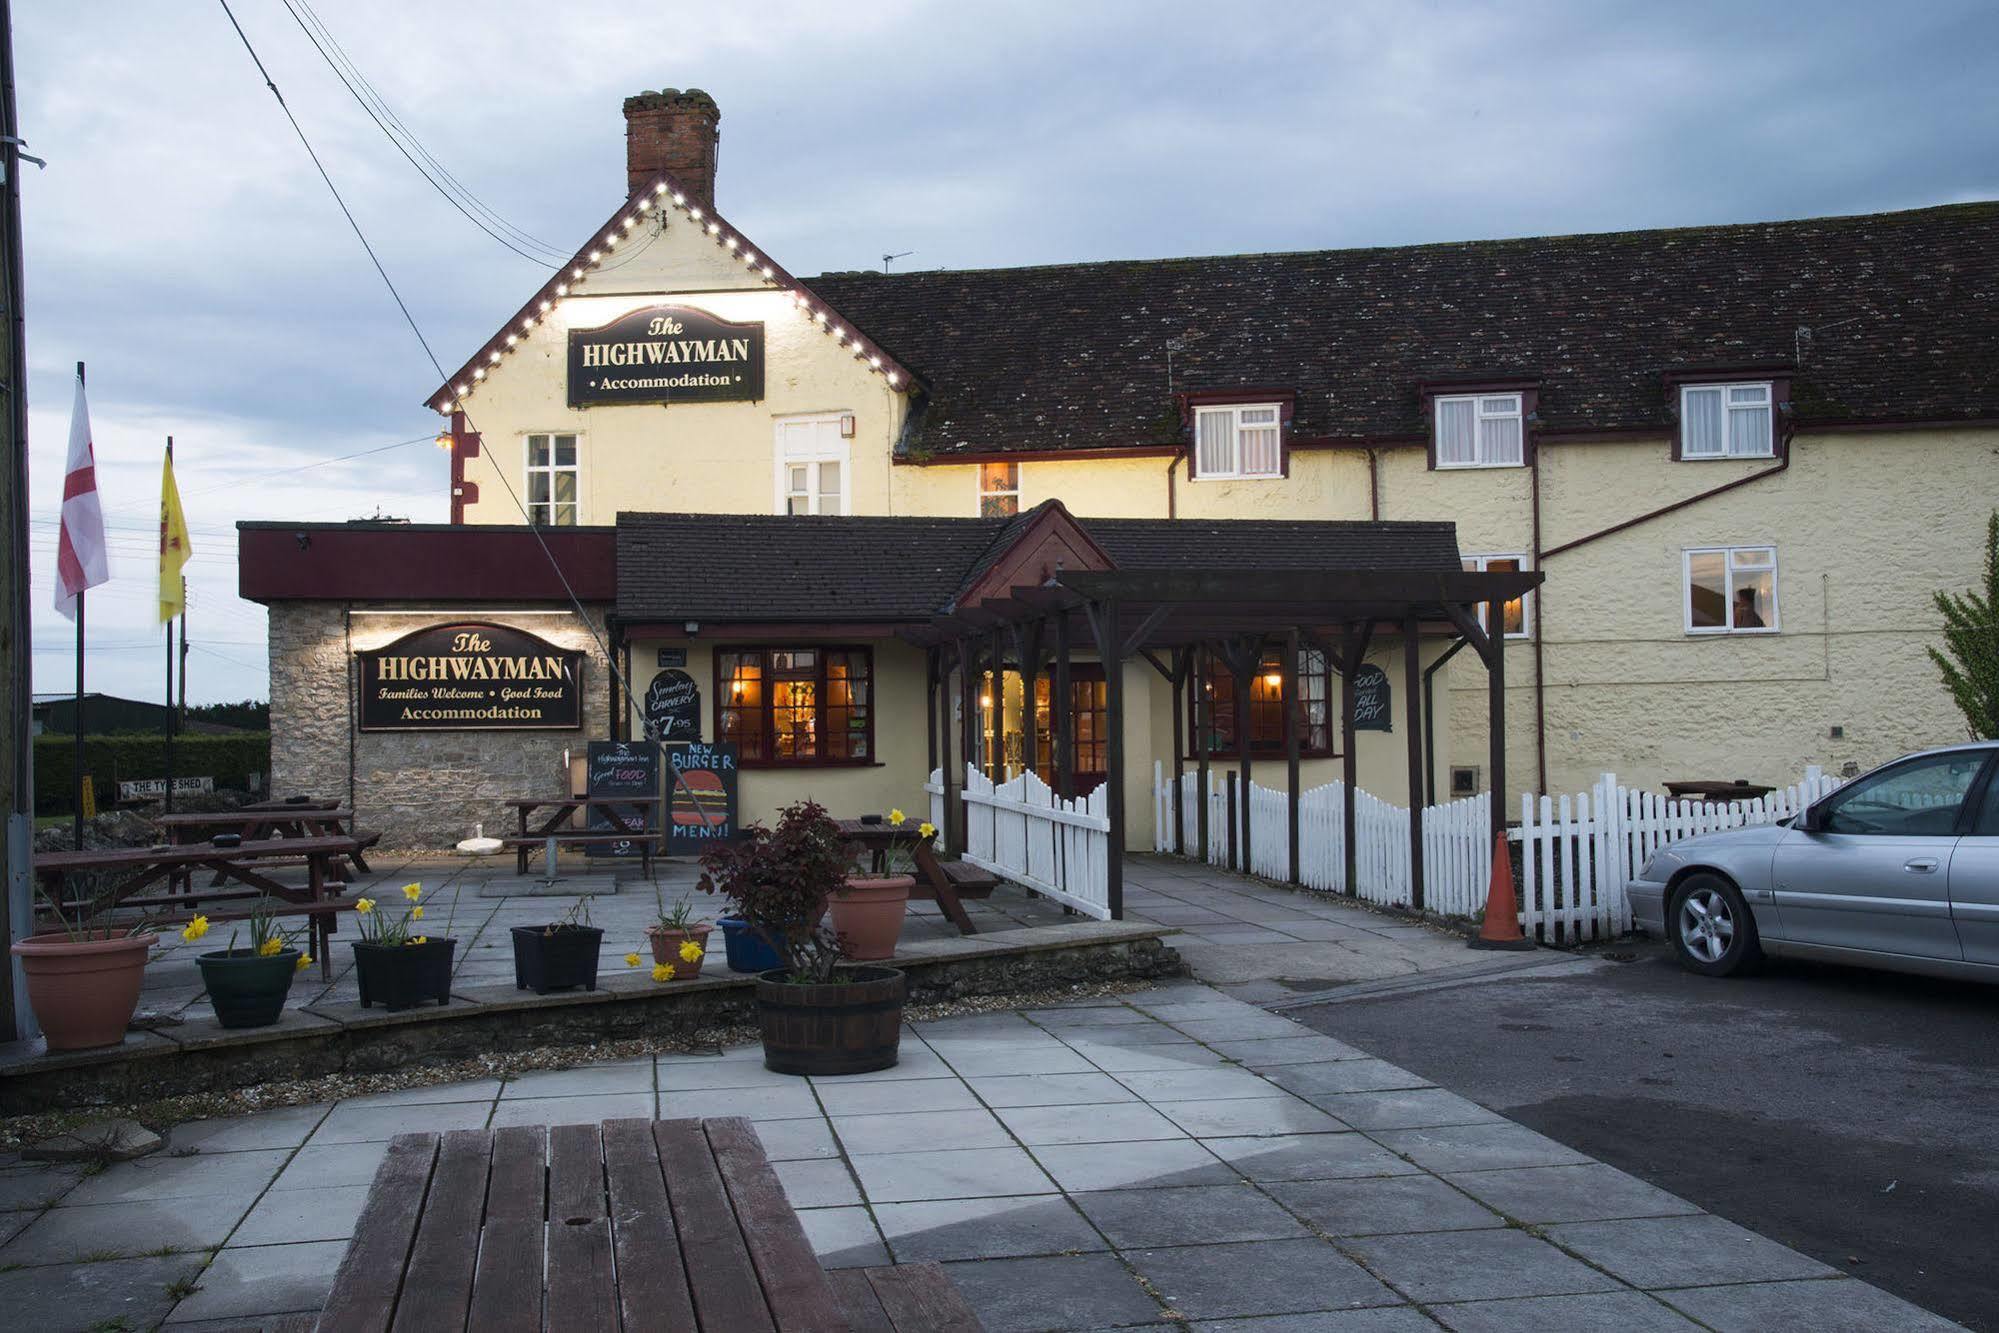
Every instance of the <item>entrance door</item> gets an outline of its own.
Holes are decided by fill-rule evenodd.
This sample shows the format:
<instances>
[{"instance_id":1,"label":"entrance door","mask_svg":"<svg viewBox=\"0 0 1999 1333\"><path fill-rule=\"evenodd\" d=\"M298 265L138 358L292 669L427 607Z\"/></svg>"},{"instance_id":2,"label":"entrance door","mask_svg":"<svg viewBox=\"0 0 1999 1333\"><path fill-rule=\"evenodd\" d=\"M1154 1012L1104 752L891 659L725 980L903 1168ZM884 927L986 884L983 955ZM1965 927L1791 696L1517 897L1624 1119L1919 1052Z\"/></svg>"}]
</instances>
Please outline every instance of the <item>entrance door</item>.
<instances>
[{"instance_id":1,"label":"entrance door","mask_svg":"<svg viewBox=\"0 0 1999 1333\"><path fill-rule=\"evenodd\" d=\"M1077 796L1087 795L1107 778L1107 681L1101 664L1073 664L1070 669L1070 713L1072 742L1071 793ZM1036 772L1044 781L1055 787L1055 748L1050 701L1053 688L1052 674L1044 672L1036 682Z\"/></svg>"},{"instance_id":2,"label":"entrance door","mask_svg":"<svg viewBox=\"0 0 1999 1333\"><path fill-rule=\"evenodd\" d=\"M1962 806L1985 761L1986 751L1952 751L1913 758L1857 780L1818 807L1823 826L1816 831L1789 830L1776 848L1772 879L1785 938L1824 946L1881 951L1926 958L1957 959L1963 956L1951 911L1949 884Z\"/></svg>"}]
</instances>

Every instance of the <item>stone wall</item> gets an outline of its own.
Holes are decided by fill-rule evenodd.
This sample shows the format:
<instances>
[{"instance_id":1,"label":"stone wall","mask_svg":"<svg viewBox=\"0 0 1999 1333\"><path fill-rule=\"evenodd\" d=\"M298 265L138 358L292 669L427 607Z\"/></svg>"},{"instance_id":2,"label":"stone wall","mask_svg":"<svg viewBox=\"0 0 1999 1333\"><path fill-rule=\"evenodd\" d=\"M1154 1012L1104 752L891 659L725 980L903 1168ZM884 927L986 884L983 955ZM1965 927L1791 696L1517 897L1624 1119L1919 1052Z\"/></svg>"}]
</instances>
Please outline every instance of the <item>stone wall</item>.
<instances>
[{"instance_id":1,"label":"stone wall","mask_svg":"<svg viewBox=\"0 0 1999 1333\"><path fill-rule=\"evenodd\" d=\"M503 804L509 798L558 794L565 791L564 750L580 755L588 740L609 738L609 674L595 636L605 635L603 606L588 607L586 623L571 612L512 611L415 615L378 604L280 601L269 606L273 793L338 797L355 809L358 826L383 833L382 847L415 850L449 848L482 825L490 837L513 831L517 816ZM510 731L360 732L355 729L356 685L353 653L375 648L427 625L466 618L519 628L565 648L584 650L584 725L577 731Z\"/></svg>"}]
</instances>

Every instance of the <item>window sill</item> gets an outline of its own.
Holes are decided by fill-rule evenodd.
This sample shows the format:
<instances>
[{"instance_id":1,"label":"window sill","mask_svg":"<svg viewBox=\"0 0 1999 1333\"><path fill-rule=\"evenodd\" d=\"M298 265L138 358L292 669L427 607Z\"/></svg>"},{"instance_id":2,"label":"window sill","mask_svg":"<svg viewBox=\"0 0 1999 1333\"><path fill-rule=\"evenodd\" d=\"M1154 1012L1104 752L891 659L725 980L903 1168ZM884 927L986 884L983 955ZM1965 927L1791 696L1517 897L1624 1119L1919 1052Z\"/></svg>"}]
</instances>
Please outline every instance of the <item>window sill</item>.
<instances>
[{"instance_id":1,"label":"window sill","mask_svg":"<svg viewBox=\"0 0 1999 1333\"><path fill-rule=\"evenodd\" d=\"M1191 474L1188 479L1191 483L1254 481L1277 481L1286 480L1282 472L1265 474L1213 473Z\"/></svg>"},{"instance_id":2,"label":"window sill","mask_svg":"<svg viewBox=\"0 0 1999 1333\"><path fill-rule=\"evenodd\" d=\"M1698 455L1680 454L1675 461L1692 463L1709 462L1739 462L1774 461L1778 455L1773 451L1768 452L1743 454L1706 454Z\"/></svg>"},{"instance_id":3,"label":"window sill","mask_svg":"<svg viewBox=\"0 0 1999 1333\"><path fill-rule=\"evenodd\" d=\"M1523 462L1487 463L1448 463L1438 462L1433 465L1432 470L1437 471L1523 470L1527 464Z\"/></svg>"},{"instance_id":4,"label":"window sill","mask_svg":"<svg viewBox=\"0 0 1999 1333\"><path fill-rule=\"evenodd\" d=\"M1770 636L1781 632L1780 627L1746 628L1691 628L1684 631L1688 638L1713 638Z\"/></svg>"}]
</instances>

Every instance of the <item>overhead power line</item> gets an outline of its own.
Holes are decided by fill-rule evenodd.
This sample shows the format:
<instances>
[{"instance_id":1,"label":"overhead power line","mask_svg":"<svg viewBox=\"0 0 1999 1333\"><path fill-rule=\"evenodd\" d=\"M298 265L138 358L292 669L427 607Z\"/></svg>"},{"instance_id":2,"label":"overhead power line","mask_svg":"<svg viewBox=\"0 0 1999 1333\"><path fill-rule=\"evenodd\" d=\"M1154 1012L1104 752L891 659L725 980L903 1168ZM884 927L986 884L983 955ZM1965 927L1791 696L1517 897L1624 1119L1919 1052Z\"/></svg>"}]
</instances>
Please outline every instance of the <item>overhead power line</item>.
<instances>
[{"instance_id":1,"label":"overhead power line","mask_svg":"<svg viewBox=\"0 0 1999 1333\"><path fill-rule=\"evenodd\" d=\"M551 269L561 268L569 254L537 239L508 223L451 175L396 116L304 0L282 0L286 8L315 49L360 106L408 162L448 202L479 229L522 258ZM538 255L524 246L546 253Z\"/></svg>"}]
</instances>

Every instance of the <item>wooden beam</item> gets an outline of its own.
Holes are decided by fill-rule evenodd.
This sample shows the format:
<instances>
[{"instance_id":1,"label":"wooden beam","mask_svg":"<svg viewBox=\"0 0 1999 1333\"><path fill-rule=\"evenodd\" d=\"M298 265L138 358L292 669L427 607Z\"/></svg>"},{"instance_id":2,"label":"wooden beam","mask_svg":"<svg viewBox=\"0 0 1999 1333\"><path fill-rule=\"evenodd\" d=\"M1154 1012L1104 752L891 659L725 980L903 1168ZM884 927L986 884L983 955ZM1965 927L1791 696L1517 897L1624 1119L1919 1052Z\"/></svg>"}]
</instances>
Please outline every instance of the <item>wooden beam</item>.
<instances>
[{"instance_id":1,"label":"wooden beam","mask_svg":"<svg viewBox=\"0 0 1999 1333\"><path fill-rule=\"evenodd\" d=\"M1288 843L1287 848L1288 881L1294 885L1303 886L1300 870L1301 824L1300 784L1301 780L1302 684L1300 676L1300 633L1295 628L1286 634L1284 652L1284 723L1286 738Z\"/></svg>"},{"instance_id":2,"label":"wooden beam","mask_svg":"<svg viewBox=\"0 0 1999 1333\"><path fill-rule=\"evenodd\" d=\"M1478 622L1477 618L1465 607L1452 604L1445 607L1449 617L1461 636L1489 667L1496 642ZM1500 624L1504 621L1491 621Z\"/></svg>"},{"instance_id":3,"label":"wooden beam","mask_svg":"<svg viewBox=\"0 0 1999 1333\"><path fill-rule=\"evenodd\" d=\"M1088 613L1103 657L1106 680L1106 807L1110 825L1106 853L1107 897L1111 919L1123 920L1123 865L1125 846L1125 804L1123 684L1122 673L1125 643L1120 640L1117 602L1092 603Z\"/></svg>"},{"instance_id":4,"label":"wooden beam","mask_svg":"<svg viewBox=\"0 0 1999 1333\"><path fill-rule=\"evenodd\" d=\"M1141 650L1149 641L1171 612L1171 607L1160 605L1151 609L1140 623L1124 641L1121 656L1129 656Z\"/></svg>"},{"instance_id":5,"label":"wooden beam","mask_svg":"<svg viewBox=\"0 0 1999 1333\"><path fill-rule=\"evenodd\" d=\"M1251 815L1253 758L1250 718L1250 685L1261 657L1260 640L1253 655L1246 655L1239 650L1232 655L1231 668L1234 681L1235 725L1241 805L1238 818L1239 834L1239 868L1246 874L1252 873L1253 836Z\"/></svg>"},{"instance_id":6,"label":"wooden beam","mask_svg":"<svg viewBox=\"0 0 1999 1333\"><path fill-rule=\"evenodd\" d=\"M1073 701L1070 675L1071 655L1071 636L1069 622L1066 616L1055 621L1056 641L1053 687L1051 701L1051 721L1055 729L1054 763L1055 769L1054 786L1057 796L1065 800L1073 798Z\"/></svg>"},{"instance_id":7,"label":"wooden beam","mask_svg":"<svg viewBox=\"0 0 1999 1333\"><path fill-rule=\"evenodd\" d=\"M1196 801L1197 853L1199 861L1204 865L1208 864L1210 852L1210 811L1212 707L1208 689L1209 674L1206 649L1199 647L1188 648L1193 672L1192 681L1194 722L1198 777Z\"/></svg>"},{"instance_id":8,"label":"wooden beam","mask_svg":"<svg viewBox=\"0 0 1999 1333\"><path fill-rule=\"evenodd\" d=\"M1357 823L1356 796L1358 775L1357 766L1355 718L1356 700L1354 676L1363 663L1372 630L1371 621L1346 627L1341 656L1347 667L1341 674L1341 711L1343 796L1344 892L1350 896L1357 895Z\"/></svg>"},{"instance_id":9,"label":"wooden beam","mask_svg":"<svg viewBox=\"0 0 1999 1333\"><path fill-rule=\"evenodd\" d=\"M1175 651L1171 676L1172 712L1171 740L1172 746L1172 787L1171 814L1173 825L1171 845L1177 855L1184 856L1186 852L1184 830L1184 759L1185 695L1188 667L1192 649L1182 648Z\"/></svg>"},{"instance_id":10,"label":"wooden beam","mask_svg":"<svg viewBox=\"0 0 1999 1333\"><path fill-rule=\"evenodd\" d=\"M940 678L933 723L939 735L941 785L943 789L944 843L952 851L963 851L963 842L953 840L952 829L958 826L957 808L960 803L953 796L962 787L954 771L950 698L951 665L944 649L939 647Z\"/></svg>"},{"instance_id":11,"label":"wooden beam","mask_svg":"<svg viewBox=\"0 0 1999 1333\"><path fill-rule=\"evenodd\" d=\"M1407 783L1410 817L1411 906L1419 912L1425 905L1423 817L1424 809L1424 729L1422 723L1419 625L1413 614L1403 621L1402 648L1405 659L1404 684L1408 766Z\"/></svg>"}]
</instances>

